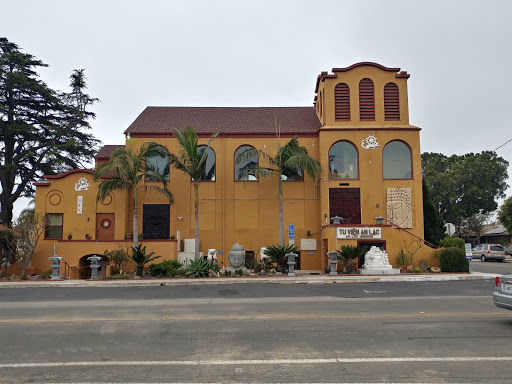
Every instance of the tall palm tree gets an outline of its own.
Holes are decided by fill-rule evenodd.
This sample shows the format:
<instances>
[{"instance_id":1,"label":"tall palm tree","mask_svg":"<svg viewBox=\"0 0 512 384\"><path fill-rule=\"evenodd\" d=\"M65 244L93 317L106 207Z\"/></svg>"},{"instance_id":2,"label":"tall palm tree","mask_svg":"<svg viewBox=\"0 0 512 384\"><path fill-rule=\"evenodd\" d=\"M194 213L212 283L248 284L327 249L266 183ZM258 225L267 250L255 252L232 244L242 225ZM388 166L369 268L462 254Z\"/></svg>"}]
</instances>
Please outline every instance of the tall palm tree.
<instances>
[{"instance_id":1,"label":"tall palm tree","mask_svg":"<svg viewBox=\"0 0 512 384\"><path fill-rule=\"evenodd\" d=\"M251 147L240 153L236 160L237 164L248 162L249 165L241 170L241 177L247 179L249 175L266 177L274 175L277 176L278 182L279 225L279 243L284 246L283 200L282 181L285 176L295 173L299 170L304 171L314 179L316 179L320 172L320 163L309 155L306 148L298 145L298 136L294 137L283 146L280 143L280 137L279 133L277 139L278 149L276 155L272 156L262 150L257 150ZM249 161L256 156L265 159L269 165L268 167L261 167Z\"/></svg>"},{"instance_id":2,"label":"tall palm tree","mask_svg":"<svg viewBox=\"0 0 512 384\"><path fill-rule=\"evenodd\" d=\"M173 196L167 187L167 181L165 176L148 166L147 162L147 158L152 157L159 157L166 159L169 153L162 147L155 143L144 143L138 151L131 148L119 148L113 153L109 161L100 165L94 173L94 180L103 179L98 188L97 201L105 199L112 191L132 191L133 195L133 246L138 247L138 190L143 187L146 190L154 191L165 196L171 205L174 201ZM154 181L162 182L162 186L152 184L143 186L142 180L146 177Z\"/></svg>"},{"instance_id":3,"label":"tall palm tree","mask_svg":"<svg viewBox=\"0 0 512 384\"><path fill-rule=\"evenodd\" d=\"M178 156L172 153L169 154L170 165L191 177L194 189L195 238L195 259L199 258L199 212L199 181L204 178L206 162L210 146L213 140L220 132L214 133L210 138L206 149L203 151L201 156L198 155L198 138L195 129L191 126L186 126L182 132L174 128L173 129L178 141L180 147Z\"/></svg>"}]
</instances>

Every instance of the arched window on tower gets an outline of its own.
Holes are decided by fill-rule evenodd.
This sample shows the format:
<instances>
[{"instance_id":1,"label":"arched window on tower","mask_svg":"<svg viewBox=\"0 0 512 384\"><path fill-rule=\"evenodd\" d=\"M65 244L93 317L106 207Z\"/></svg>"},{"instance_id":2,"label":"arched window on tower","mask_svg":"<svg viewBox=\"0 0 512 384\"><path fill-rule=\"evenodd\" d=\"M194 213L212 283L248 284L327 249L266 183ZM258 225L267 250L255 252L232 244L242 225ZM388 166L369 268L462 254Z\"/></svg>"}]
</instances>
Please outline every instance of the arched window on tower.
<instances>
[{"instance_id":1,"label":"arched window on tower","mask_svg":"<svg viewBox=\"0 0 512 384\"><path fill-rule=\"evenodd\" d=\"M404 142L397 140L389 142L384 148L382 156L383 168L383 179L412 179L412 169L411 150Z\"/></svg>"},{"instance_id":2,"label":"arched window on tower","mask_svg":"<svg viewBox=\"0 0 512 384\"><path fill-rule=\"evenodd\" d=\"M373 81L368 78L365 78L360 81L359 86L359 95L360 117L360 121L375 121L375 113L374 90L374 86Z\"/></svg>"},{"instance_id":3,"label":"arched window on tower","mask_svg":"<svg viewBox=\"0 0 512 384\"><path fill-rule=\"evenodd\" d=\"M385 120L395 121L399 121L400 119L399 91L398 87L395 83L389 82L391 83L386 84L384 88L384 100Z\"/></svg>"},{"instance_id":4,"label":"arched window on tower","mask_svg":"<svg viewBox=\"0 0 512 384\"><path fill-rule=\"evenodd\" d=\"M347 141L338 141L332 145L329 151L329 179L358 179L358 153L356 147L351 143Z\"/></svg>"},{"instance_id":5,"label":"arched window on tower","mask_svg":"<svg viewBox=\"0 0 512 384\"><path fill-rule=\"evenodd\" d=\"M340 83L336 85L334 92L335 104L335 121L350 121L350 99L349 88L347 84L343 83Z\"/></svg>"}]
</instances>

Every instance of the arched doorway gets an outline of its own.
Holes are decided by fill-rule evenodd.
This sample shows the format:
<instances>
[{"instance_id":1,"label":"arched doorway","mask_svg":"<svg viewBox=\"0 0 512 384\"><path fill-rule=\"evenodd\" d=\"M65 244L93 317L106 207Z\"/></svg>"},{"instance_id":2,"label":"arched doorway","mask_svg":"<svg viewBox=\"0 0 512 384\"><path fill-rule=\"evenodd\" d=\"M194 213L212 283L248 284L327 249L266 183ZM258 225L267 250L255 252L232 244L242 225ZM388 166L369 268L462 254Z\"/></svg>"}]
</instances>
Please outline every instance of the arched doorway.
<instances>
[{"instance_id":1,"label":"arched doorway","mask_svg":"<svg viewBox=\"0 0 512 384\"><path fill-rule=\"evenodd\" d=\"M78 269L80 270L82 278L85 279L90 279L91 277L90 260L89 262L88 257L95 256L101 257L100 263L100 267L98 270L98 277L102 277L106 275L106 270L110 263L109 259L105 256L98 254L89 254L84 256L79 259Z\"/></svg>"}]
</instances>

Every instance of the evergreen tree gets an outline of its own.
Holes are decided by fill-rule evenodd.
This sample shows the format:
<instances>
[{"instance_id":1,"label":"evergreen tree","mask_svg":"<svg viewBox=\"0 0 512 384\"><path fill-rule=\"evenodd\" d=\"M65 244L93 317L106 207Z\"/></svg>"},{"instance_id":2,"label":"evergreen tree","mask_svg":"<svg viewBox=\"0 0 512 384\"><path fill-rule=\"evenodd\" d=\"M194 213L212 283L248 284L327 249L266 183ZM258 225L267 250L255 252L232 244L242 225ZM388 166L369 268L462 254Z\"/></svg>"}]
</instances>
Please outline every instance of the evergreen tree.
<instances>
[{"instance_id":1,"label":"evergreen tree","mask_svg":"<svg viewBox=\"0 0 512 384\"><path fill-rule=\"evenodd\" d=\"M424 230L425 240L435 245L439 245L441 239L445 238L444 222L442 217L439 212L435 207L432 200L429 190L424 180L422 181L423 191L423 203L424 225Z\"/></svg>"},{"instance_id":2,"label":"evergreen tree","mask_svg":"<svg viewBox=\"0 0 512 384\"><path fill-rule=\"evenodd\" d=\"M82 167L94 154L99 141L84 130L90 129L89 120L96 116L86 109L98 100L84 93L86 83L83 69L73 71L71 75L71 93L65 93L53 90L40 80L37 69L48 66L33 56L24 52L15 44L1 36L0 41L0 181L2 189L0 196L1 209L0 214L0 221L9 226L13 218L13 204L19 197L31 197L34 191L32 183L41 179L44 174L57 174L75 168Z\"/></svg>"}]
</instances>

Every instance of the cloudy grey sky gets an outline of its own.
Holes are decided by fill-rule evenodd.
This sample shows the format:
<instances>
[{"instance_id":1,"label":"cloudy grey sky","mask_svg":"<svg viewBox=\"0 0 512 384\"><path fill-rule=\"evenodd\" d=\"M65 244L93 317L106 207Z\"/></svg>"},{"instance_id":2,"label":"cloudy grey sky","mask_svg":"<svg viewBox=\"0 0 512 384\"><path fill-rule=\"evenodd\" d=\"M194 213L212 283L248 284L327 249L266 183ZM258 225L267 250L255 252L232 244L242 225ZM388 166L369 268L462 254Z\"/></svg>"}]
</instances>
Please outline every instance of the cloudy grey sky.
<instances>
[{"instance_id":1,"label":"cloudy grey sky","mask_svg":"<svg viewBox=\"0 0 512 384\"><path fill-rule=\"evenodd\" d=\"M493 150L512 138L509 116L512 106L512 77L508 73L512 67L511 28L512 0L349 1L261 0L189 1L37 0L12 1L0 0L3 15L0 33L51 66L41 71L42 79L55 89L67 90L69 73L75 68L85 68L90 95L102 100L94 109L98 117L92 124L96 136L106 144L120 144L124 142L123 132L146 106L312 106L316 76L321 72L363 61L371 61L408 71L410 123L421 127L422 151L456 154ZM497 150L499 154L512 164L512 142ZM18 205L18 210L25 207L25 202Z\"/></svg>"}]
</instances>

